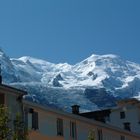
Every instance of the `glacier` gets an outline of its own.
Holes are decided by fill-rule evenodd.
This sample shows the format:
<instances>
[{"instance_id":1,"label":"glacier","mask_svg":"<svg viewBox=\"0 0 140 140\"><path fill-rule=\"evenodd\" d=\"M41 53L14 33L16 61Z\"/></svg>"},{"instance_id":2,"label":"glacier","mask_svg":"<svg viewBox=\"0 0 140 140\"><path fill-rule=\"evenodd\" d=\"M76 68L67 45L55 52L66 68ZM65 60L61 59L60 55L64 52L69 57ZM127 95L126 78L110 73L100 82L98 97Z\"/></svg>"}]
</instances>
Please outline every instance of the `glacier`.
<instances>
[{"instance_id":1,"label":"glacier","mask_svg":"<svg viewBox=\"0 0 140 140\"><path fill-rule=\"evenodd\" d=\"M125 98L133 98L131 97L139 98L140 92L140 64L139 64L125 60L120 57L116 55L111 54L103 55L98 55L94 54L82 61L74 65L71 65L67 63L61 63L57 64L51 63L47 61L35 58L28 56L24 56L20 58L11 58L5 54L5 52L0 48L0 61L2 69L3 83L28 91L28 95L24 98L26 99L43 105L47 105L68 111L70 111L72 105L76 104L80 105L82 111L88 111L102 109L111 107L116 105L116 101Z\"/></svg>"}]
</instances>

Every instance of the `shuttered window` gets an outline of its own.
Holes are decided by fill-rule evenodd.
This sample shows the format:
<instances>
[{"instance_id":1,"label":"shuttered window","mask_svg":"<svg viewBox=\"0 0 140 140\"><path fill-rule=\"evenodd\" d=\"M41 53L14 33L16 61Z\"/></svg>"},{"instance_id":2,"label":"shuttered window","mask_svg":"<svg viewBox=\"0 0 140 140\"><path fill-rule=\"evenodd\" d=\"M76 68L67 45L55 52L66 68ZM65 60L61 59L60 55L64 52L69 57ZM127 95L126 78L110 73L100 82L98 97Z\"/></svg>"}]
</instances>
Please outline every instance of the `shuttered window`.
<instances>
[{"instance_id":1,"label":"shuttered window","mask_svg":"<svg viewBox=\"0 0 140 140\"><path fill-rule=\"evenodd\" d=\"M32 115L32 129L36 130L39 129L38 124L38 113L37 112L33 112Z\"/></svg>"},{"instance_id":2,"label":"shuttered window","mask_svg":"<svg viewBox=\"0 0 140 140\"><path fill-rule=\"evenodd\" d=\"M28 113L28 108L24 108L24 118L25 128L28 129L29 127L28 123L29 119L28 120L28 115L29 111Z\"/></svg>"},{"instance_id":3,"label":"shuttered window","mask_svg":"<svg viewBox=\"0 0 140 140\"><path fill-rule=\"evenodd\" d=\"M102 131L100 128L98 131L98 140L103 140L103 136Z\"/></svg>"},{"instance_id":4,"label":"shuttered window","mask_svg":"<svg viewBox=\"0 0 140 140\"><path fill-rule=\"evenodd\" d=\"M75 140L76 140L77 136L76 129L76 123L71 121L70 122L70 137L74 139Z\"/></svg>"},{"instance_id":5,"label":"shuttered window","mask_svg":"<svg viewBox=\"0 0 140 140\"><path fill-rule=\"evenodd\" d=\"M57 118L57 135L59 136L63 136L63 120L59 118Z\"/></svg>"}]
</instances>

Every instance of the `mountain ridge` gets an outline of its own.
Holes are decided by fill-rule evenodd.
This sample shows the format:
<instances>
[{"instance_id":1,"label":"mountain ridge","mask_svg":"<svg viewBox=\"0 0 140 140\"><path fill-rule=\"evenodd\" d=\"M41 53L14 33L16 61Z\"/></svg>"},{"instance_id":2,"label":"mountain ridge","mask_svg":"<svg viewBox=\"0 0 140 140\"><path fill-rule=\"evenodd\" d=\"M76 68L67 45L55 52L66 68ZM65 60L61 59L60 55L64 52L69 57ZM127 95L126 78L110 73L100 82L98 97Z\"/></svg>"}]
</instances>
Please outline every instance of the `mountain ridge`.
<instances>
[{"instance_id":1,"label":"mountain ridge","mask_svg":"<svg viewBox=\"0 0 140 140\"><path fill-rule=\"evenodd\" d=\"M120 57L116 55L111 54L103 55L98 55L94 54L80 62L74 65L71 65L67 63L60 63L56 64L40 59L34 58L29 56L25 56L18 58L10 58L3 52L5 51L0 50L0 59L2 67L3 82L11 85L25 90L29 93L26 98L35 102L47 105L55 106L60 108L64 108L69 110L71 105L75 104L79 104L83 111L102 109L103 108L114 106L117 100L123 98L129 98L139 96L140 92L139 83L140 85L140 64L124 60ZM112 99L112 103L108 103L110 99Z\"/></svg>"}]
</instances>

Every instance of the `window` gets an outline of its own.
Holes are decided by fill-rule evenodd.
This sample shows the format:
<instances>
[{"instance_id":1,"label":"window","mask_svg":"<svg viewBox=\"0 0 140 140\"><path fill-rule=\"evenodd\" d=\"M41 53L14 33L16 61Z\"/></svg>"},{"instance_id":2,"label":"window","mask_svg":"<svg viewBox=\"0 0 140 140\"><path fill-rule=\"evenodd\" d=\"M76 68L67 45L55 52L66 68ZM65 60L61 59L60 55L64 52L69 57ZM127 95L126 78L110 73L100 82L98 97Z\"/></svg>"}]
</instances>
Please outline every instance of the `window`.
<instances>
[{"instance_id":1,"label":"window","mask_svg":"<svg viewBox=\"0 0 140 140\"><path fill-rule=\"evenodd\" d=\"M103 140L103 136L102 131L100 128L98 131L98 140Z\"/></svg>"},{"instance_id":2,"label":"window","mask_svg":"<svg viewBox=\"0 0 140 140\"><path fill-rule=\"evenodd\" d=\"M35 130L39 129L38 122L39 124L38 119L38 112L36 112L32 109L31 108L28 110L28 114L26 111L26 115L28 116L25 116L26 121L27 121L29 122L25 125L30 129L34 129Z\"/></svg>"},{"instance_id":3,"label":"window","mask_svg":"<svg viewBox=\"0 0 140 140\"><path fill-rule=\"evenodd\" d=\"M28 113L26 119L28 121L27 126L29 130L32 129L32 113Z\"/></svg>"},{"instance_id":4,"label":"window","mask_svg":"<svg viewBox=\"0 0 140 140\"><path fill-rule=\"evenodd\" d=\"M121 140L125 140L125 136L121 136L120 139Z\"/></svg>"},{"instance_id":5,"label":"window","mask_svg":"<svg viewBox=\"0 0 140 140\"><path fill-rule=\"evenodd\" d=\"M0 94L0 104L3 105L4 105L5 101L4 94Z\"/></svg>"},{"instance_id":6,"label":"window","mask_svg":"<svg viewBox=\"0 0 140 140\"><path fill-rule=\"evenodd\" d=\"M25 128L28 129L29 128L28 123L28 108L25 107L24 110L24 118Z\"/></svg>"},{"instance_id":7,"label":"window","mask_svg":"<svg viewBox=\"0 0 140 140\"><path fill-rule=\"evenodd\" d=\"M120 112L120 119L124 119L125 117L125 112Z\"/></svg>"},{"instance_id":8,"label":"window","mask_svg":"<svg viewBox=\"0 0 140 140\"><path fill-rule=\"evenodd\" d=\"M33 112L32 115L32 129L36 130L39 129L38 124L38 113L37 112Z\"/></svg>"},{"instance_id":9,"label":"window","mask_svg":"<svg viewBox=\"0 0 140 140\"><path fill-rule=\"evenodd\" d=\"M57 120L57 135L59 136L63 136L63 120L59 118Z\"/></svg>"},{"instance_id":10,"label":"window","mask_svg":"<svg viewBox=\"0 0 140 140\"><path fill-rule=\"evenodd\" d=\"M131 123L127 122L125 123L124 124L124 129L130 131L131 131L130 124Z\"/></svg>"},{"instance_id":11,"label":"window","mask_svg":"<svg viewBox=\"0 0 140 140\"><path fill-rule=\"evenodd\" d=\"M71 121L70 124L70 137L74 139L75 140L76 140L77 135L76 130L76 123Z\"/></svg>"}]
</instances>

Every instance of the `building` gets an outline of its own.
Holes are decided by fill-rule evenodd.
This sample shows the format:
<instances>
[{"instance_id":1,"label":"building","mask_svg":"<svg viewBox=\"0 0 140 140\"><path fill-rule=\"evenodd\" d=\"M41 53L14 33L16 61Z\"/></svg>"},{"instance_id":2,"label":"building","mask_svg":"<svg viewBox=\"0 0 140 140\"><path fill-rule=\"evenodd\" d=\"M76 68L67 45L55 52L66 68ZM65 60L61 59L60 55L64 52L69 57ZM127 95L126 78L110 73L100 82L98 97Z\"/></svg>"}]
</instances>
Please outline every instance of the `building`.
<instances>
[{"instance_id":1,"label":"building","mask_svg":"<svg viewBox=\"0 0 140 140\"><path fill-rule=\"evenodd\" d=\"M29 130L29 139L32 140L87 140L90 132L92 132L95 139L96 140L140 140L140 135L113 126L91 119L86 118L79 115L75 113L75 114L64 112L60 110L54 109L47 107L42 106L37 104L26 101L23 102L26 117L25 121L26 120Z\"/></svg>"},{"instance_id":2,"label":"building","mask_svg":"<svg viewBox=\"0 0 140 140\"><path fill-rule=\"evenodd\" d=\"M96 140L140 140L140 132L139 134L140 126L139 128L140 116L139 108L140 104L139 101L135 99L131 99L118 102L118 107L114 109L108 110L99 111L87 113L79 113L79 106L76 105L72 106L72 113L64 112L60 110L49 108L51 107L42 106L22 99L23 95L28 94L21 90L2 84L2 79L0 75L0 104L5 106L9 108L10 114L10 127L13 129L16 116L17 113L21 114L22 118L25 123L26 127L28 127L29 133L29 140L87 140L90 132L95 139ZM108 118L111 120L108 122Z\"/></svg>"},{"instance_id":3,"label":"building","mask_svg":"<svg viewBox=\"0 0 140 140\"><path fill-rule=\"evenodd\" d=\"M104 110L100 110L91 112L79 113L79 115L87 118L102 122L107 123L109 120L110 122L110 116L111 110L110 109L106 109Z\"/></svg>"},{"instance_id":4,"label":"building","mask_svg":"<svg viewBox=\"0 0 140 140\"><path fill-rule=\"evenodd\" d=\"M112 109L111 108L110 118L110 122L107 123L123 129L134 132L140 134L140 101L134 98L131 99L126 99L119 101L117 107L116 107Z\"/></svg>"},{"instance_id":5,"label":"building","mask_svg":"<svg viewBox=\"0 0 140 140\"><path fill-rule=\"evenodd\" d=\"M24 95L27 93L23 91L9 86L5 85L1 83L0 86L0 105L4 106L8 108L8 110L10 117L9 115L10 120L9 124L12 130L14 130L14 125L13 125L16 118L16 115L19 113L20 114L22 118L21 119L25 118L23 117L24 115L23 108L22 99L23 95Z\"/></svg>"}]
</instances>

